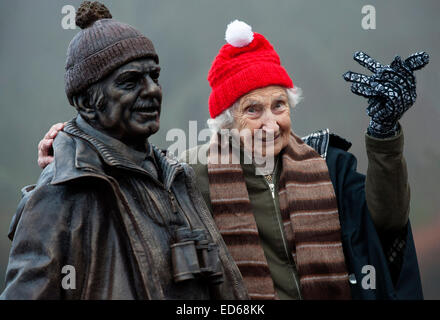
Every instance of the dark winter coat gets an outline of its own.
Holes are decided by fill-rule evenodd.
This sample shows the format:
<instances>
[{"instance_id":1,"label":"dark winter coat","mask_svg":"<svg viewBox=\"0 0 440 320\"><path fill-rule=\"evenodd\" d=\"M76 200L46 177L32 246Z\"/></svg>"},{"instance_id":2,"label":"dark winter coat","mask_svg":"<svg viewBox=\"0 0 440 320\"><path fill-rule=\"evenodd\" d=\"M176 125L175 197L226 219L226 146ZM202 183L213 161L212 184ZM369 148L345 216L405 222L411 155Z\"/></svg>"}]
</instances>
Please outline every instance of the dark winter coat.
<instances>
[{"instance_id":1,"label":"dark winter coat","mask_svg":"<svg viewBox=\"0 0 440 320\"><path fill-rule=\"evenodd\" d=\"M403 155L403 131L391 139L376 139L366 135L366 145L369 162L367 177L357 171L357 161L354 155L348 152L351 143L336 135L332 134L326 128L302 139L325 158L337 199L341 226L343 248L350 280L353 299L423 299L419 270L410 224L407 220L409 211L409 190L405 161ZM251 164L242 164L243 173L261 241L278 296L282 299L300 299L301 295L297 271L286 242L278 202L277 191L273 199L268 183L263 176L255 174L255 167ZM196 161L198 154L206 155L209 148L206 144L186 151L180 159L187 162L194 168L198 185L211 212L208 173L207 166ZM273 178L276 192L281 170L278 160ZM373 223L372 214L374 214L376 225ZM370 202L367 208L367 196ZM369 282L374 277L374 283Z\"/></svg>"},{"instance_id":2,"label":"dark winter coat","mask_svg":"<svg viewBox=\"0 0 440 320\"><path fill-rule=\"evenodd\" d=\"M113 148L86 134L72 120L57 137L54 143L55 161L43 171L35 188L23 198L11 225L10 236L12 243L6 277L6 287L0 298L4 299L246 299L247 295L238 269L230 256L199 191L196 187L194 173L188 165L177 162L155 147L154 155L161 178L157 181ZM170 247L172 243L168 228L185 220L195 227L207 230L210 240L217 244L225 282L219 285L212 285L201 278L174 283ZM126 194L136 199L135 195L146 197L158 207L146 206L146 212L137 213ZM66 266L75 267L74 289L62 287L63 278L71 271L62 270ZM122 183L124 177L135 177L145 189L142 194ZM155 221L153 216L162 216L166 220ZM186 219L177 219L177 215L184 215ZM174 205L178 207L178 211L169 209Z\"/></svg>"}]
</instances>

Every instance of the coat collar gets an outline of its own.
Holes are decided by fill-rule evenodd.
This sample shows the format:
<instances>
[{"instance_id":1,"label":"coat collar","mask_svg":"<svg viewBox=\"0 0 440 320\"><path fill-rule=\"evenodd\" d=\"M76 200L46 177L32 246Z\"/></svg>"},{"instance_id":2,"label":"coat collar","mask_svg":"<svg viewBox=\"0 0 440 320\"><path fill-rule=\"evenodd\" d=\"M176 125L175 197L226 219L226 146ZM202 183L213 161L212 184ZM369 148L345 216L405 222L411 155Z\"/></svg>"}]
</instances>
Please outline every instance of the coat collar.
<instances>
[{"instance_id":1,"label":"coat collar","mask_svg":"<svg viewBox=\"0 0 440 320\"><path fill-rule=\"evenodd\" d=\"M306 136L301 138L304 142L315 150L321 157L325 159L326 158L329 141L329 130L327 127L326 129L318 130Z\"/></svg>"},{"instance_id":2,"label":"coat collar","mask_svg":"<svg viewBox=\"0 0 440 320\"><path fill-rule=\"evenodd\" d=\"M352 143L341 137L340 136L330 132L328 128L324 129L318 130L308 135L301 138L304 142L315 150L322 158L326 159L327 155L328 147L330 146L342 149L342 150L347 151L351 148Z\"/></svg>"},{"instance_id":3,"label":"coat collar","mask_svg":"<svg viewBox=\"0 0 440 320\"><path fill-rule=\"evenodd\" d=\"M72 119L65 126L63 130L55 140L53 145L55 158L54 164L55 172L51 184L57 184L82 177L89 176L97 176L106 177L105 165L116 168L130 171L134 171L149 175L152 180L169 190L174 179L178 173L183 171L182 164L173 157L151 144L152 150L152 154L155 158L161 177L162 182L157 180L146 171L129 158L125 156L117 149L104 143L98 139L86 133L77 126L76 119Z\"/></svg>"}]
</instances>

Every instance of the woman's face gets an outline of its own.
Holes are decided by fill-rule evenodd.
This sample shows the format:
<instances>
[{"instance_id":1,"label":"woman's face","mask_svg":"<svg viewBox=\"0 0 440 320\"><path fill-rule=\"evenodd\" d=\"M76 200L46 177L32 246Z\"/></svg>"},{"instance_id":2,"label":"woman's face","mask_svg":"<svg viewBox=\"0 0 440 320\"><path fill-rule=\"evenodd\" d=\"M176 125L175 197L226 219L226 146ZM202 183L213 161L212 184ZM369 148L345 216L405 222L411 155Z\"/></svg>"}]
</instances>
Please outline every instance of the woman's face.
<instances>
[{"instance_id":1,"label":"woman's face","mask_svg":"<svg viewBox=\"0 0 440 320\"><path fill-rule=\"evenodd\" d=\"M234 128L239 130L241 134L245 128L251 134L253 153L261 154L261 156L266 157L272 154L271 148L273 144L273 155L275 156L279 154L281 150L287 146L289 140L291 127L290 109L287 92L284 87L276 86L267 86L267 87L256 89L239 98L239 106L233 114L234 118ZM240 134L240 138L243 144L246 135ZM255 146L261 146L261 152L255 149ZM254 142L258 139L261 139L261 144Z\"/></svg>"}]
</instances>

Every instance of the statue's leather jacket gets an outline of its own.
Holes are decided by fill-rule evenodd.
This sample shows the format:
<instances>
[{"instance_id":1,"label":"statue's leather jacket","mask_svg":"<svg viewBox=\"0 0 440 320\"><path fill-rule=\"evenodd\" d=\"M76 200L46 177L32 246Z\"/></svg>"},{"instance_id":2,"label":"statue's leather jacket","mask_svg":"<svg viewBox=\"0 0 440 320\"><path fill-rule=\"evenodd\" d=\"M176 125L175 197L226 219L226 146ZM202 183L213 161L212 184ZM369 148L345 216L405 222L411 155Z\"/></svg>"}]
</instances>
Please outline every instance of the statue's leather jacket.
<instances>
[{"instance_id":1,"label":"statue's leather jacket","mask_svg":"<svg viewBox=\"0 0 440 320\"><path fill-rule=\"evenodd\" d=\"M143 223L129 205L122 186L115 177L115 173L135 174L135 169L127 159L82 130L71 120L57 136L54 142L55 161L44 169L36 186L24 189L24 195L11 224L9 236L12 240L12 244L6 278L6 287L0 298L5 299L249 299L241 275L217 229L202 197L195 184L194 172L188 165L181 163L154 146L154 153L164 190L153 190L162 187L152 182L148 187L162 197L174 197L183 213L193 226L206 230L210 242L217 244L223 280L221 284L213 284L201 277L174 283L171 250L172 241L168 238L156 236L164 233L167 226L154 223ZM158 198L160 203L170 200Z\"/></svg>"}]
</instances>

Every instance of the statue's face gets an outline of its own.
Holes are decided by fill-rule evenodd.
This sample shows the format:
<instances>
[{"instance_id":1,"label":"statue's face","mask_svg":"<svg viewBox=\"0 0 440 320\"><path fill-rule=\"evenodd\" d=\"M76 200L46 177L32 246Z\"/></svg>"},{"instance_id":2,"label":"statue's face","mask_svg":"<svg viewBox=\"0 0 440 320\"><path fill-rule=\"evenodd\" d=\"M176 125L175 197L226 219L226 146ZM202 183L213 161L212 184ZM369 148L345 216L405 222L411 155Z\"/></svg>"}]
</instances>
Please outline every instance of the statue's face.
<instances>
[{"instance_id":1,"label":"statue's face","mask_svg":"<svg viewBox=\"0 0 440 320\"><path fill-rule=\"evenodd\" d=\"M105 101L102 108L95 109L96 115L95 120L100 129L120 140L128 142L142 138L147 138L158 131L159 127L159 119L161 110L162 92L161 88L158 82L160 68L153 59L140 59L128 63L120 67L104 79L100 83Z\"/></svg>"}]
</instances>

